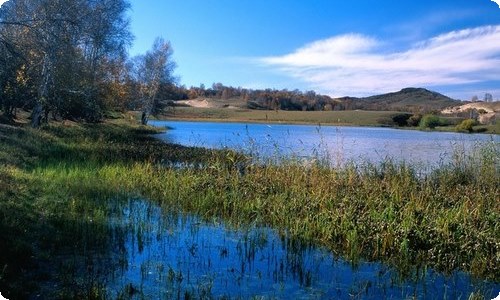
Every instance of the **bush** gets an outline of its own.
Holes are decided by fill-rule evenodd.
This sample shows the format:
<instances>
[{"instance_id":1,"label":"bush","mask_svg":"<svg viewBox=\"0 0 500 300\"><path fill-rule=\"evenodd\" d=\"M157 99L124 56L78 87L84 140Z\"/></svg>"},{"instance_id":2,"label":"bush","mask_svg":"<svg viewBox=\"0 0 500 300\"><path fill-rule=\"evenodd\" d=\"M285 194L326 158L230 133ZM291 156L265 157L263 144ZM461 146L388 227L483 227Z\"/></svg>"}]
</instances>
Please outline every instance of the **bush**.
<instances>
[{"instance_id":1,"label":"bush","mask_svg":"<svg viewBox=\"0 0 500 300\"><path fill-rule=\"evenodd\" d=\"M414 127L419 126L420 122L422 118L422 115L418 114L414 114L416 115L412 115L407 121L408 126L412 126Z\"/></svg>"},{"instance_id":2,"label":"bush","mask_svg":"<svg viewBox=\"0 0 500 300\"><path fill-rule=\"evenodd\" d=\"M473 128L476 124L477 126L477 121L473 119L467 119L465 120L464 120L459 124L456 126L456 130L462 132L472 132L474 131Z\"/></svg>"},{"instance_id":3,"label":"bush","mask_svg":"<svg viewBox=\"0 0 500 300\"><path fill-rule=\"evenodd\" d=\"M433 129L443 123L441 119L438 116L430 114L426 114L428 115L424 115L420 121L420 127L424 129L427 128Z\"/></svg>"},{"instance_id":4,"label":"bush","mask_svg":"<svg viewBox=\"0 0 500 300\"><path fill-rule=\"evenodd\" d=\"M408 121L412 115L412 114L405 113L401 113L392 116L392 120L396 125L401 127L406 126L408 125Z\"/></svg>"}]
</instances>

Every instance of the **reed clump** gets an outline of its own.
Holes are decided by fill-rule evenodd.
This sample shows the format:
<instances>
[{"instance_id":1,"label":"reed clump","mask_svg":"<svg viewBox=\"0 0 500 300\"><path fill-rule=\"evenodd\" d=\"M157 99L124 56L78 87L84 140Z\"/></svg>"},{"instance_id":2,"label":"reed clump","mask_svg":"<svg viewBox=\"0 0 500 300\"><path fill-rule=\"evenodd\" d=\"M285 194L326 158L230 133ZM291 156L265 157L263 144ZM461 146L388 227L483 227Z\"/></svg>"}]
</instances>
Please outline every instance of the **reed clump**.
<instances>
[{"instance_id":1,"label":"reed clump","mask_svg":"<svg viewBox=\"0 0 500 300\"><path fill-rule=\"evenodd\" d=\"M498 280L499 272L497 254L499 250L498 237L499 213L498 164L493 166L485 160L465 171L461 165L444 166L429 174L422 177L409 165L388 163L380 166L347 166L338 170L316 164L306 168L299 165L259 166L248 166L243 176L236 170L216 170L200 176L190 185L188 194L176 198L182 201L174 203L194 210L198 213L224 217L236 223L255 222L285 229L294 235L315 243L320 243L353 260L364 258L388 261L400 267L418 264L428 264L446 271L460 269ZM189 199L190 204L184 204L184 199ZM164 201L171 201L168 196Z\"/></svg>"},{"instance_id":2,"label":"reed clump","mask_svg":"<svg viewBox=\"0 0 500 300\"><path fill-rule=\"evenodd\" d=\"M482 278L500 281L500 245L499 241L500 215L499 188L500 156L498 144L491 142L471 154L458 150L452 162L437 167L431 171L423 172L413 165L386 161L376 165L367 163L347 164L333 168L320 160L308 165L292 160L271 164L257 163L235 152L209 150L166 144L150 136L154 129L115 122L96 125L51 125L37 131L9 126L0 126L0 213L0 290L13 290L13 278L21 278L23 270L33 268L42 255L50 255L55 248L77 243L83 234L91 235L92 243L106 245L107 234L105 202L118 197L139 196L146 197L172 209L195 213L207 219L220 218L234 225L257 224L271 226L306 241L327 247L355 262L361 259L386 261L405 272L418 265L428 265L444 271L462 270Z\"/></svg>"}]
</instances>

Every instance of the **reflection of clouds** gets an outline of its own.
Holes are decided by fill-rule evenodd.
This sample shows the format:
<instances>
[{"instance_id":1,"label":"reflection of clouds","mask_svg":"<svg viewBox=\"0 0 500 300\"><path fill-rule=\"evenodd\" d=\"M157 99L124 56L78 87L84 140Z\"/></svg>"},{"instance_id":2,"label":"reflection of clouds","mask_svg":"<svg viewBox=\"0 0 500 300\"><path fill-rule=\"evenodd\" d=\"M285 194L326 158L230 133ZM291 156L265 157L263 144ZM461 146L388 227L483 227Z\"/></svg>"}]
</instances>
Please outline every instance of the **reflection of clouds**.
<instances>
[{"instance_id":1,"label":"reflection of clouds","mask_svg":"<svg viewBox=\"0 0 500 300\"><path fill-rule=\"evenodd\" d=\"M492 80L497 80L500 76L499 61L500 49L500 26L486 26L449 32L415 44L400 52L392 52L384 47L388 43L360 34L347 34L313 42L291 53L281 56L261 57L259 62L317 86L338 95L357 93L361 95L392 91L408 86L444 86L484 82Z\"/></svg>"}]
</instances>

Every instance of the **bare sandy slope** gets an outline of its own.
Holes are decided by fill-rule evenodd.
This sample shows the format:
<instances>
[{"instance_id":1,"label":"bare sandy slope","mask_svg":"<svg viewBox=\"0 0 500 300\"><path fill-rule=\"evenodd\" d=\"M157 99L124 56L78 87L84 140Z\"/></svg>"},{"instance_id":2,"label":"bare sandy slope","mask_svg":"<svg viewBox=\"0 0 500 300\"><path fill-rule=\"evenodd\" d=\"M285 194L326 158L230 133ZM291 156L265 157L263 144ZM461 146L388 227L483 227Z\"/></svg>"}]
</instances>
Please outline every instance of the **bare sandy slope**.
<instances>
[{"instance_id":1,"label":"bare sandy slope","mask_svg":"<svg viewBox=\"0 0 500 300\"><path fill-rule=\"evenodd\" d=\"M492 102L488 103L484 102L473 102L475 103L470 103L458 106L447 108L443 110L442 111L443 114L452 114L456 113L465 112L471 109L475 109L478 110L482 109L486 111L488 113L500 112L500 102Z\"/></svg>"},{"instance_id":2,"label":"bare sandy slope","mask_svg":"<svg viewBox=\"0 0 500 300\"><path fill-rule=\"evenodd\" d=\"M478 110L483 110L487 113L482 113L478 116L478 120L480 124L492 124L499 119L500 115L500 102L492 102L488 103L484 102L475 102L449 108L442 110L442 114L455 114L472 110L480 111Z\"/></svg>"},{"instance_id":3,"label":"bare sandy slope","mask_svg":"<svg viewBox=\"0 0 500 300\"><path fill-rule=\"evenodd\" d=\"M227 108L231 109L242 108L246 108L246 102L238 98L226 99L218 99L201 97L196 99L176 101L180 104L195 108Z\"/></svg>"},{"instance_id":4,"label":"bare sandy slope","mask_svg":"<svg viewBox=\"0 0 500 300\"><path fill-rule=\"evenodd\" d=\"M217 106L213 105L215 104L210 102L206 99L194 99L192 100L183 100L177 101L177 103L189 106L189 107L202 108L213 108Z\"/></svg>"}]
</instances>

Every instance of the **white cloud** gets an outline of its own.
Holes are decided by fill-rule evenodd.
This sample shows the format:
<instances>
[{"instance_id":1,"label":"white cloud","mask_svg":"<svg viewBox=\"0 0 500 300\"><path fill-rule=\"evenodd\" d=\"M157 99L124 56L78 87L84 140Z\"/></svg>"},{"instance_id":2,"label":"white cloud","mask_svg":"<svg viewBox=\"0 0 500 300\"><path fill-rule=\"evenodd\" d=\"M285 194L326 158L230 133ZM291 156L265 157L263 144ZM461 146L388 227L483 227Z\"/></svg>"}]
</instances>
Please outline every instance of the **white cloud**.
<instances>
[{"instance_id":1,"label":"white cloud","mask_svg":"<svg viewBox=\"0 0 500 300\"><path fill-rule=\"evenodd\" d=\"M415 44L403 51L391 52L383 47L389 44L370 37L358 34L347 34L313 42L298 49L292 53L281 56L263 57L257 60L267 66L309 83L312 87L337 96L346 95L365 95L380 92L394 91L409 86L429 87L436 86L452 86L500 79L500 26L485 26L449 32Z\"/></svg>"}]
</instances>

